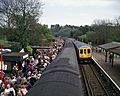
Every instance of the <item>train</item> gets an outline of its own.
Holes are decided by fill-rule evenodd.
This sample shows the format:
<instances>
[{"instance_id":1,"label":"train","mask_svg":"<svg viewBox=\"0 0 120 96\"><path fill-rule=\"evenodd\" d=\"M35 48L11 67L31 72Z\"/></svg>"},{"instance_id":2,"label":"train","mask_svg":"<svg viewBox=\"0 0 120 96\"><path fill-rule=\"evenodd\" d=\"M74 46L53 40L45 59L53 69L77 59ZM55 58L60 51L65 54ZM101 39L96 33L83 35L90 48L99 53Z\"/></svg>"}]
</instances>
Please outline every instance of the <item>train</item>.
<instances>
[{"instance_id":1,"label":"train","mask_svg":"<svg viewBox=\"0 0 120 96\"><path fill-rule=\"evenodd\" d=\"M79 63L90 63L92 59L92 47L91 46L87 44L74 39L71 39L74 44L74 46L75 46L78 59Z\"/></svg>"},{"instance_id":2,"label":"train","mask_svg":"<svg viewBox=\"0 0 120 96\"><path fill-rule=\"evenodd\" d=\"M65 43L63 48L59 54L57 55L56 59L53 60L44 71L42 74L41 78L40 78L28 92L26 95L27 96L84 96L84 87L83 89L84 84L82 82L82 76L79 69L79 65L77 60L76 51L74 47L74 45L70 39L65 38Z\"/></svg>"}]
</instances>

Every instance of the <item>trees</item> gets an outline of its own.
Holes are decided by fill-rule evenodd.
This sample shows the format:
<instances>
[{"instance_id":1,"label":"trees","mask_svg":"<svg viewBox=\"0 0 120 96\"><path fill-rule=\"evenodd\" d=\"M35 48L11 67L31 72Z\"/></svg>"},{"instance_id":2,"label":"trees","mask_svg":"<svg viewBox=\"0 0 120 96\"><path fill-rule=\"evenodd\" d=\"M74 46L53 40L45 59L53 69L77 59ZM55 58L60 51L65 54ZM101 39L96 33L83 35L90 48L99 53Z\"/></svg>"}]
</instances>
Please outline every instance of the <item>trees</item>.
<instances>
[{"instance_id":1,"label":"trees","mask_svg":"<svg viewBox=\"0 0 120 96\"><path fill-rule=\"evenodd\" d=\"M107 20L102 19L104 20L94 20L94 23L90 26L87 25L78 27L69 25L65 26L62 26L61 29L59 24L59 29L60 29L58 33L60 34L58 35L65 36L81 40L82 41L88 42L92 42L95 45L97 45L110 42L114 41L119 42L120 42L120 37L119 39L120 35L120 15L117 19L116 17L113 23L113 20L105 19ZM53 29L56 27L52 27Z\"/></svg>"},{"instance_id":2,"label":"trees","mask_svg":"<svg viewBox=\"0 0 120 96\"><path fill-rule=\"evenodd\" d=\"M41 45L43 42L43 40L46 40L46 42L50 41L48 42L52 41L53 36L52 35L52 31L51 33L50 28L49 30L47 25L42 25L37 23L37 24L34 25L34 29L30 30L29 29L28 42L30 45Z\"/></svg>"},{"instance_id":3,"label":"trees","mask_svg":"<svg viewBox=\"0 0 120 96\"><path fill-rule=\"evenodd\" d=\"M27 43L27 41L29 30L31 30L31 26L33 28L32 26L37 23L38 20L42 13L42 8L43 4L40 1L36 0L0 0L0 26L6 30L4 30L6 34L7 36L8 34L8 40L19 42L20 42L23 48L26 47ZM13 36L12 37L12 38L9 37Z\"/></svg>"},{"instance_id":4,"label":"trees","mask_svg":"<svg viewBox=\"0 0 120 96\"><path fill-rule=\"evenodd\" d=\"M114 22L116 26L120 26L120 16L116 18L115 17L115 22Z\"/></svg>"},{"instance_id":5,"label":"trees","mask_svg":"<svg viewBox=\"0 0 120 96\"><path fill-rule=\"evenodd\" d=\"M41 17L42 11L42 3L37 0L0 0L0 20L3 22L0 22L0 25L4 27L11 28L21 27L22 29L22 26L26 26L24 27L29 28L30 24L31 26L31 21L32 21L36 22L38 19L40 15Z\"/></svg>"},{"instance_id":6,"label":"trees","mask_svg":"<svg viewBox=\"0 0 120 96\"><path fill-rule=\"evenodd\" d=\"M94 43L96 42L97 45L110 42L115 41L120 42L120 37L119 39L120 35L120 24L119 26L120 22L120 18L119 16L117 20L117 17L114 22L112 22L109 20L96 20L95 19L94 24L91 25L92 31L93 29L94 34L91 35L95 38L91 38L91 36L88 32L87 34L87 38Z\"/></svg>"}]
</instances>

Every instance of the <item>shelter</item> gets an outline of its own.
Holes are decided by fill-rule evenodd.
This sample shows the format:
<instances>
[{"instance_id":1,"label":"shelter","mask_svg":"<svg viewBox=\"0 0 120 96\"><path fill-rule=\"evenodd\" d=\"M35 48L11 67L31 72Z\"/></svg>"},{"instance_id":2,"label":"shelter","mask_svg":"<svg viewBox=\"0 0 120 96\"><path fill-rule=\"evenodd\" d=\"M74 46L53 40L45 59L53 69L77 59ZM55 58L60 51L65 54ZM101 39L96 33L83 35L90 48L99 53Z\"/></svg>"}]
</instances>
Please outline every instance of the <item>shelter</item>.
<instances>
[{"instance_id":1,"label":"shelter","mask_svg":"<svg viewBox=\"0 0 120 96\"><path fill-rule=\"evenodd\" d=\"M5 65L7 65L7 71L12 71L12 69L15 63L18 63L19 69L22 65L22 61L28 57L28 54L26 53L13 52L9 53L3 54L3 60Z\"/></svg>"},{"instance_id":2,"label":"shelter","mask_svg":"<svg viewBox=\"0 0 120 96\"><path fill-rule=\"evenodd\" d=\"M33 56L34 56L34 55L37 51L37 49L43 50L46 49L51 49L51 47L49 46L31 46L32 50L33 48L33 54L32 52Z\"/></svg>"},{"instance_id":3,"label":"shelter","mask_svg":"<svg viewBox=\"0 0 120 96\"><path fill-rule=\"evenodd\" d=\"M105 62L107 62L107 52L112 53L112 66L113 68L114 55L115 54L120 55L120 43L118 42L110 42L112 43L102 44L104 45L99 45L100 48L104 49L106 53L105 58Z\"/></svg>"},{"instance_id":4,"label":"shelter","mask_svg":"<svg viewBox=\"0 0 120 96\"><path fill-rule=\"evenodd\" d=\"M120 47L112 49L109 51L118 55L120 55Z\"/></svg>"}]
</instances>

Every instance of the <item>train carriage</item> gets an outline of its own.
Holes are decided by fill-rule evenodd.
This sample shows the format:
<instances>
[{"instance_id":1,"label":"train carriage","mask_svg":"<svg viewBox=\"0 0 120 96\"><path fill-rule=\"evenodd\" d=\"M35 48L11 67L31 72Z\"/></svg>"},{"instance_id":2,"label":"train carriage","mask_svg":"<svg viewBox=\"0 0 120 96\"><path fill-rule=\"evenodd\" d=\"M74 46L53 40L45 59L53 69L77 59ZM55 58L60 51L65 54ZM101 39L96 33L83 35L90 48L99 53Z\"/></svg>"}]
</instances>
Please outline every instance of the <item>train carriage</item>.
<instances>
[{"instance_id":1,"label":"train carriage","mask_svg":"<svg viewBox=\"0 0 120 96\"><path fill-rule=\"evenodd\" d=\"M86 62L91 62L92 53L92 49L91 46L85 43L75 40L73 41L75 42L73 42L76 48L78 57L80 63L83 62L81 63Z\"/></svg>"},{"instance_id":2,"label":"train carriage","mask_svg":"<svg viewBox=\"0 0 120 96\"><path fill-rule=\"evenodd\" d=\"M84 88L82 87L83 85L81 78L80 79L81 75L79 69L77 60L74 46L72 42L68 39L66 37L64 46L60 53L59 53L54 61L51 62L46 69L42 74L41 78L36 82L26 95L27 96L84 96Z\"/></svg>"}]
</instances>

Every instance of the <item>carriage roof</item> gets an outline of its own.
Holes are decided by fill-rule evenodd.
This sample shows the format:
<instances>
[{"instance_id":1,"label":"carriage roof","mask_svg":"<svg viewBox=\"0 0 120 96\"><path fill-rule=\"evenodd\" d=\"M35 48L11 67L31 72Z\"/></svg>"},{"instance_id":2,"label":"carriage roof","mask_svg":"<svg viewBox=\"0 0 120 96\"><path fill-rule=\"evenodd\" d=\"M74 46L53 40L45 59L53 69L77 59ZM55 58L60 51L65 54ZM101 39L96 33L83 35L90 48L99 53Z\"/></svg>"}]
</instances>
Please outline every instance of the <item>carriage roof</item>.
<instances>
[{"instance_id":1,"label":"carriage roof","mask_svg":"<svg viewBox=\"0 0 120 96\"><path fill-rule=\"evenodd\" d=\"M90 45L87 44L82 42L76 41L73 43L75 44L77 48L91 48Z\"/></svg>"}]
</instances>

